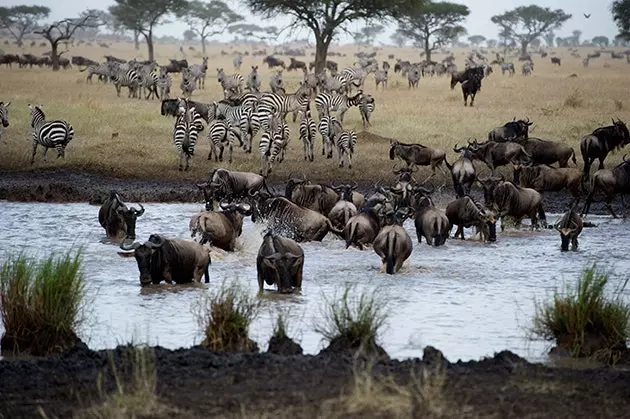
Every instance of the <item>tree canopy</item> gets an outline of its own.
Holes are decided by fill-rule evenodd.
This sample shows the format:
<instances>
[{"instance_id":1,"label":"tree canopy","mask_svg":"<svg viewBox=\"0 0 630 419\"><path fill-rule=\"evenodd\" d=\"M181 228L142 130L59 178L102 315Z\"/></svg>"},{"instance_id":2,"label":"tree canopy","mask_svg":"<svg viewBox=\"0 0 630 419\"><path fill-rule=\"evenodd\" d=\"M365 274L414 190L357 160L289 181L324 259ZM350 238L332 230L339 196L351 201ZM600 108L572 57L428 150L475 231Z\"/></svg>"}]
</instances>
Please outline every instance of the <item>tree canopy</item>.
<instances>
[{"instance_id":1,"label":"tree canopy","mask_svg":"<svg viewBox=\"0 0 630 419\"><path fill-rule=\"evenodd\" d=\"M601 48L605 48L609 46L610 42L609 38L605 36L597 36L592 39L592 43L593 43L597 45Z\"/></svg>"},{"instance_id":2,"label":"tree canopy","mask_svg":"<svg viewBox=\"0 0 630 419\"><path fill-rule=\"evenodd\" d=\"M170 14L182 14L189 8L189 3L185 0L115 0L116 4L109 8L110 13L125 27L143 35L146 41L148 49L148 60L154 60L153 36L154 28L159 25L165 23L166 16Z\"/></svg>"},{"instance_id":3,"label":"tree canopy","mask_svg":"<svg viewBox=\"0 0 630 419\"><path fill-rule=\"evenodd\" d=\"M472 35L468 37L468 40L472 45L477 46L486 41L486 37L482 35Z\"/></svg>"},{"instance_id":4,"label":"tree canopy","mask_svg":"<svg viewBox=\"0 0 630 419\"><path fill-rule=\"evenodd\" d=\"M305 27L311 30L315 38L316 44L315 70L319 72L324 68L327 54L330 44L339 31L347 31L346 25L350 22L360 20L370 21L376 19L382 20L400 13L403 9L424 3L426 0L245 0L245 4L250 8L253 13L268 18L273 18L279 15L289 15L292 19L291 27Z\"/></svg>"},{"instance_id":5,"label":"tree canopy","mask_svg":"<svg viewBox=\"0 0 630 419\"><path fill-rule=\"evenodd\" d=\"M397 18L399 26L398 30L407 37L414 40L418 46L424 49L426 59L430 61L432 52L454 40L466 33L466 29L461 25L469 14L470 12L467 6L455 3L445 2L432 2L422 6L408 9Z\"/></svg>"},{"instance_id":6,"label":"tree canopy","mask_svg":"<svg viewBox=\"0 0 630 419\"><path fill-rule=\"evenodd\" d=\"M353 36L356 44L361 45L372 45L376 37L380 34L384 32L385 28L383 25L377 24L371 24L363 27L357 32L354 33Z\"/></svg>"},{"instance_id":7,"label":"tree canopy","mask_svg":"<svg viewBox=\"0 0 630 419\"><path fill-rule=\"evenodd\" d=\"M408 38L398 30L396 30L390 37L390 38L396 47L400 48L404 47L408 40Z\"/></svg>"},{"instance_id":8,"label":"tree canopy","mask_svg":"<svg viewBox=\"0 0 630 419\"><path fill-rule=\"evenodd\" d=\"M190 30L200 39L202 47L202 53L206 54L206 41L209 37L223 33L229 26L244 19L241 15L233 11L224 1L218 0L212 0L206 3L196 0L192 0L184 15L184 18Z\"/></svg>"},{"instance_id":9,"label":"tree canopy","mask_svg":"<svg viewBox=\"0 0 630 419\"><path fill-rule=\"evenodd\" d=\"M50 8L43 6L18 5L11 7L0 7L0 28L6 29L16 40L18 46L22 46L22 40L25 34L31 33L38 28L40 20L48 17L50 13Z\"/></svg>"},{"instance_id":10,"label":"tree canopy","mask_svg":"<svg viewBox=\"0 0 630 419\"><path fill-rule=\"evenodd\" d=\"M615 0L612 4L612 9L613 19L617 25L619 29L619 38L630 41L630 0Z\"/></svg>"},{"instance_id":11,"label":"tree canopy","mask_svg":"<svg viewBox=\"0 0 630 419\"><path fill-rule=\"evenodd\" d=\"M559 9L553 10L549 8L544 8L534 5L528 6L521 6L500 15L496 15L491 18L492 22L498 25L505 33L508 39L519 42L521 46L521 54L526 54L527 47L532 40L537 38L547 32L560 28L572 16Z\"/></svg>"},{"instance_id":12,"label":"tree canopy","mask_svg":"<svg viewBox=\"0 0 630 419\"><path fill-rule=\"evenodd\" d=\"M264 27L255 24L249 23L239 23L232 25L227 28L229 33L242 36L245 40L250 41L254 39L259 41L276 39L278 35L278 28L274 26Z\"/></svg>"}]
</instances>

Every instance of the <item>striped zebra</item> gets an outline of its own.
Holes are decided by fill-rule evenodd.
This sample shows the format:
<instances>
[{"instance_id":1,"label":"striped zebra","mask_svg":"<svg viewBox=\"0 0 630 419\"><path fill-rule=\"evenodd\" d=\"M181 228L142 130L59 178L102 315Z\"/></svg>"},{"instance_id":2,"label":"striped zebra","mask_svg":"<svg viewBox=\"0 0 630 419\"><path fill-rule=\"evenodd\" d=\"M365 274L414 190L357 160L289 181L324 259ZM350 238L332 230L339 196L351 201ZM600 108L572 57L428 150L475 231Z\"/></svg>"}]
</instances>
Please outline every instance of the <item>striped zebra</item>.
<instances>
[{"instance_id":1,"label":"striped zebra","mask_svg":"<svg viewBox=\"0 0 630 419\"><path fill-rule=\"evenodd\" d=\"M307 69L303 68L304 77L303 78L303 83L307 85L311 90L312 94L315 95L317 94L317 89L319 82L317 75L314 73L309 73Z\"/></svg>"},{"instance_id":2,"label":"striped zebra","mask_svg":"<svg viewBox=\"0 0 630 419\"><path fill-rule=\"evenodd\" d=\"M507 71L510 76L512 76L515 74L515 70L514 65L512 62L508 62L508 63L505 62L501 64L501 69L502 75L504 75L506 71Z\"/></svg>"},{"instance_id":3,"label":"striped zebra","mask_svg":"<svg viewBox=\"0 0 630 419\"><path fill-rule=\"evenodd\" d=\"M160 96L163 100L170 98L170 92L172 84L172 78L170 74L165 70L167 69L161 66L158 76L157 80L156 85L160 92Z\"/></svg>"},{"instance_id":4,"label":"striped zebra","mask_svg":"<svg viewBox=\"0 0 630 419\"><path fill-rule=\"evenodd\" d=\"M57 151L57 158L65 158L65 148L72 139L74 135L74 129L68 122L61 120L46 121L45 115L40 106L34 106L30 104L28 106L31 111L31 127L33 128L32 139L32 153L31 164L35 162L35 157L38 145L41 145L44 149L41 161L46 162L46 155L49 148L55 148Z\"/></svg>"},{"instance_id":5,"label":"striped zebra","mask_svg":"<svg viewBox=\"0 0 630 419\"><path fill-rule=\"evenodd\" d=\"M0 123L1 121L0 130L0 141L2 137L3 128L5 128L9 127L9 119L8 121L9 112L8 107L10 106L11 102L7 102L6 105L4 102L0 102Z\"/></svg>"},{"instance_id":6,"label":"striped zebra","mask_svg":"<svg viewBox=\"0 0 630 419\"><path fill-rule=\"evenodd\" d=\"M531 75L533 68L533 64L529 62L527 62L522 65L522 75L527 76Z\"/></svg>"},{"instance_id":7,"label":"striped zebra","mask_svg":"<svg viewBox=\"0 0 630 419\"><path fill-rule=\"evenodd\" d=\"M330 78L324 69L322 72L317 75L320 87L322 92L326 93L330 93L335 92L339 94L345 93L347 90L348 81L343 75L335 73L331 73Z\"/></svg>"},{"instance_id":8,"label":"striped zebra","mask_svg":"<svg viewBox=\"0 0 630 419\"><path fill-rule=\"evenodd\" d=\"M335 138L341 133L342 129L341 123L333 116L327 114L321 118L318 124L318 130L322 138L322 155L326 154L326 158L329 159L333 157L333 149L335 142Z\"/></svg>"},{"instance_id":9,"label":"striped zebra","mask_svg":"<svg viewBox=\"0 0 630 419\"><path fill-rule=\"evenodd\" d=\"M180 106L178 112L178 116L175 123L173 134L173 140L180 157L179 160L179 171L188 171L190 166L190 160L193 155L199 133L198 120L202 117L196 111L193 106L187 109L183 106ZM186 163L184 168L183 162L185 158Z\"/></svg>"},{"instance_id":10,"label":"striped zebra","mask_svg":"<svg viewBox=\"0 0 630 419\"><path fill-rule=\"evenodd\" d=\"M239 93L243 91L244 79L242 75L237 73L230 75L226 75L222 68L217 68L217 81L221 84L223 91L228 91L234 89Z\"/></svg>"},{"instance_id":11,"label":"striped zebra","mask_svg":"<svg viewBox=\"0 0 630 419\"><path fill-rule=\"evenodd\" d=\"M330 114L330 112L336 111L338 120L342 123L345 114L351 107L358 106L363 95L363 91L359 89L354 96L349 97L345 94L340 95L327 93L319 93L315 98L315 105L320 119L325 115Z\"/></svg>"},{"instance_id":12,"label":"striped zebra","mask_svg":"<svg viewBox=\"0 0 630 419\"><path fill-rule=\"evenodd\" d=\"M383 90L387 87L388 79L388 70L378 70L374 73L375 75L376 90L377 88L378 90L379 84L382 86L382 90Z\"/></svg>"},{"instance_id":13,"label":"striped zebra","mask_svg":"<svg viewBox=\"0 0 630 419\"><path fill-rule=\"evenodd\" d=\"M210 142L210 151L208 156L208 160L211 160L214 152L216 162L223 162L224 144L226 144L228 148L228 161L231 165L233 153L234 137L238 139L242 146L243 144L240 133L232 127L231 123L223 116L219 116L209 127L207 136Z\"/></svg>"},{"instance_id":14,"label":"striped zebra","mask_svg":"<svg viewBox=\"0 0 630 419\"><path fill-rule=\"evenodd\" d=\"M258 110L270 114L280 114L282 121L286 121L286 116L289 112L293 113L293 122L297 121L298 112L305 110L310 101L310 89L305 85L300 85L296 92L292 94L283 95L270 93L263 96L259 101Z\"/></svg>"},{"instance_id":15,"label":"striped zebra","mask_svg":"<svg viewBox=\"0 0 630 419\"><path fill-rule=\"evenodd\" d=\"M197 85L196 79L192 72L189 68L182 69L181 75L182 79L180 85L182 92L183 96L190 98L194 90L196 89Z\"/></svg>"},{"instance_id":16,"label":"striped zebra","mask_svg":"<svg viewBox=\"0 0 630 419\"><path fill-rule=\"evenodd\" d=\"M147 71L146 69L142 69L138 71L140 91L142 92L145 88L148 92L145 97L148 101L148 99L154 97L160 99L158 94L157 85L159 76L155 69L151 71Z\"/></svg>"},{"instance_id":17,"label":"striped zebra","mask_svg":"<svg viewBox=\"0 0 630 419\"><path fill-rule=\"evenodd\" d=\"M271 75L269 83L272 93L277 94L282 93L280 94L285 94L285 90L284 85L283 78L282 74L283 70L277 70L276 73Z\"/></svg>"},{"instance_id":18,"label":"striped zebra","mask_svg":"<svg viewBox=\"0 0 630 419\"><path fill-rule=\"evenodd\" d=\"M242 56L240 53L234 57L233 60L233 65L236 71L240 71L240 70L242 63Z\"/></svg>"},{"instance_id":19,"label":"striped zebra","mask_svg":"<svg viewBox=\"0 0 630 419\"><path fill-rule=\"evenodd\" d=\"M363 67L354 67L346 68L342 71L342 75L345 77L348 82L348 93L350 93L350 87L354 86L358 89L362 89L364 84L365 78L371 73L375 72L378 68L378 63L372 63L368 65Z\"/></svg>"},{"instance_id":20,"label":"striped zebra","mask_svg":"<svg viewBox=\"0 0 630 419\"><path fill-rule=\"evenodd\" d=\"M199 89L205 89L205 82L206 74L208 66L208 57L203 57L203 61L202 64L194 64L189 67L189 71L192 76L197 84Z\"/></svg>"},{"instance_id":21,"label":"striped zebra","mask_svg":"<svg viewBox=\"0 0 630 419\"><path fill-rule=\"evenodd\" d=\"M307 106L306 111L302 115L300 120L299 129L299 136L303 143L304 151L304 160L308 160L312 162L314 159L314 152L313 152L316 134L317 131L316 126L311 116L310 108L311 107Z\"/></svg>"},{"instance_id":22,"label":"striped zebra","mask_svg":"<svg viewBox=\"0 0 630 419\"><path fill-rule=\"evenodd\" d=\"M264 131L259 143L259 150L261 157L261 167L260 174L266 176L272 171L273 163L277 161L281 163L284 159L285 150L290 138L290 131L288 125L280 120L277 115L269 115L264 124L267 127Z\"/></svg>"},{"instance_id":23,"label":"striped zebra","mask_svg":"<svg viewBox=\"0 0 630 419\"><path fill-rule=\"evenodd\" d=\"M129 91L128 98L135 97L140 98L139 90L140 86L140 79L137 72L133 69L124 70L120 69L112 75L112 81L115 87L118 97L120 97L120 92L122 86L128 87Z\"/></svg>"},{"instance_id":24,"label":"striped zebra","mask_svg":"<svg viewBox=\"0 0 630 419\"><path fill-rule=\"evenodd\" d=\"M410 90L413 86L413 88L417 88L421 75L421 70L416 65L412 65L408 70L407 74L408 86Z\"/></svg>"},{"instance_id":25,"label":"striped zebra","mask_svg":"<svg viewBox=\"0 0 630 419\"><path fill-rule=\"evenodd\" d=\"M339 167L343 167L345 159L348 163L348 168L352 169L352 158L357 141L357 137L354 131L350 130L349 132L345 130L340 133L336 139L339 163Z\"/></svg>"},{"instance_id":26,"label":"striped zebra","mask_svg":"<svg viewBox=\"0 0 630 419\"><path fill-rule=\"evenodd\" d=\"M369 94L362 97L358 107L361 114L364 129L371 125L370 121L370 117L375 108L375 100L372 95Z\"/></svg>"},{"instance_id":27,"label":"striped zebra","mask_svg":"<svg viewBox=\"0 0 630 419\"><path fill-rule=\"evenodd\" d=\"M92 83L92 76L97 73L98 77L98 80L106 83L110 77L111 73L111 67L108 61L104 63L96 64L92 64L83 69L78 70L81 72L88 71L86 81Z\"/></svg>"},{"instance_id":28,"label":"striped zebra","mask_svg":"<svg viewBox=\"0 0 630 419\"><path fill-rule=\"evenodd\" d=\"M250 91L251 92L259 92L260 90L261 84L260 77L258 73L258 66L256 65L257 66L252 66L252 71L248 74L246 84L246 89Z\"/></svg>"}]
</instances>

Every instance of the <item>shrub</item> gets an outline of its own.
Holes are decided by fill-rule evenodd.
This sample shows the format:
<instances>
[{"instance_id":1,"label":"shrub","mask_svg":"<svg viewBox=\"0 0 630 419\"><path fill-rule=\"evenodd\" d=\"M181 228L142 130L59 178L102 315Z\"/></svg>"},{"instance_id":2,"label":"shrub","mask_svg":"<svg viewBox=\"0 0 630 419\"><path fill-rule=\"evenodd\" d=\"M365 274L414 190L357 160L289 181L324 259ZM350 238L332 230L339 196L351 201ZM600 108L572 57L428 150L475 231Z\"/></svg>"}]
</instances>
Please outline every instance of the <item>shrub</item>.
<instances>
[{"instance_id":1,"label":"shrub","mask_svg":"<svg viewBox=\"0 0 630 419\"><path fill-rule=\"evenodd\" d=\"M586 357L593 356L605 362L613 362L626 347L630 329L630 305L624 302L621 297L621 293L625 288L627 281L610 297L605 296L605 288L609 281L609 276L594 265L584 270L574 287L567 287L563 295L555 292L552 301L541 304L537 302L532 333L548 340L555 340L558 346L568 351L574 357Z\"/></svg>"},{"instance_id":2,"label":"shrub","mask_svg":"<svg viewBox=\"0 0 630 419\"><path fill-rule=\"evenodd\" d=\"M205 337L201 345L216 352L242 352L257 351L257 344L249 339L249 326L257 314L259 306L258 301L251 297L248 292L235 282L228 287L224 282L218 291L202 295L197 308L197 316L198 322L203 331Z\"/></svg>"},{"instance_id":3,"label":"shrub","mask_svg":"<svg viewBox=\"0 0 630 419\"><path fill-rule=\"evenodd\" d=\"M21 254L17 256L9 256L0 269L0 311L5 331L0 344L3 351L16 352L28 352L37 356L62 351L80 341L75 333L84 318L85 279L81 269L83 251L79 250L73 255L71 251L63 255L52 255L41 261L34 261Z\"/></svg>"}]
</instances>

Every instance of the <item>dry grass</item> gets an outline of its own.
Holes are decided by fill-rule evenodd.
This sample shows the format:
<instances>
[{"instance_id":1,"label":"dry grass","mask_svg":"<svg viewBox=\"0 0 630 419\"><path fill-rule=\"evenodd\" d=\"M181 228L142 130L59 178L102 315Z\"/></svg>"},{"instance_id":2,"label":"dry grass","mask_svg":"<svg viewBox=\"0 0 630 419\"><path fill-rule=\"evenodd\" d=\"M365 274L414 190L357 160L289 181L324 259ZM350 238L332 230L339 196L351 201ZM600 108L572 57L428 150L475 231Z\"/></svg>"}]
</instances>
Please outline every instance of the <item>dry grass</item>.
<instances>
[{"instance_id":1,"label":"dry grass","mask_svg":"<svg viewBox=\"0 0 630 419\"><path fill-rule=\"evenodd\" d=\"M609 124L611 117L624 117L619 104L630 85L625 61L602 58L592 61L588 68L583 68L580 59L571 57L566 49L558 48L555 55L563 59L563 67L552 67L549 58L536 58L536 69L531 77L501 75L498 69L486 80L473 108L464 108L460 87L450 91L448 77L422 78L418 90L408 90L405 79L392 71L388 90L375 92L373 75L366 80L365 91L377 99L370 132L382 136L444 149L448 152L450 161L454 158L453 145L470 137L485 139L490 129L516 117L529 117L533 120L532 135L567 143L577 149L580 138L602 124ZM76 69L54 73L47 69L9 69L1 67L0 77L3 81L2 100L11 100L10 127L4 131L0 169L17 170L31 169L29 162L30 152L28 103L43 103L48 118L64 118L74 126L76 134L67 151L65 161L55 160L55 153L50 156L46 167L62 167L121 176L160 179L198 180L204 178L216 164L206 160L209 144L204 136L197 149L190 172L181 173L176 169L178 160L171 137L174 120L160 115L159 102L131 99L116 96L113 86L100 84L86 85L85 75ZM270 180L284 179L292 172L306 172L314 179L328 179L370 181L391 177L392 162L387 159L388 141L360 136L352 169L338 168L336 161L322 159L319 150L321 146L318 140L316 161L305 165L295 123L289 123L293 134L286 160L275 168ZM206 88L193 94L194 100L209 101L223 98L214 72L218 66L232 71L231 56L220 56L220 49L230 50L230 46L218 45L209 48L210 62ZM105 53L128 58L144 58L146 50L134 51L132 44L113 44L109 49L83 46L71 49L70 53L100 60ZM232 169L259 171L260 160L255 147L251 155L236 150ZM271 71L262 65L262 57L245 56L241 71L245 76L254 64L259 65L263 86L266 90ZM386 60L390 52L403 59L419 60L416 49L385 48L376 55L379 61ZM164 64L169 57L181 58L177 45L157 45L157 61ZM343 66L353 65L355 46L332 47L347 57L331 57ZM357 109L351 109L346 116L345 127L361 131L361 119ZM289 92L296 88L302 73L284 71ZM466 50L455 50L458 66L462 68ZM187 50L189 62L201 62L200 58ZM610 157L609 166L621 160L621 153ZM23 52L42 53L44 48L26 48ZM179 93L179 76L173 82L174 95ZM38 154L34 168L43 167ZM245 46L235 46L235 50L247 50ZM305 60L312 60L310 49ZM112 132L119 132L119 136L112 139ZM578 77L567 77L574 72ZM577 88L580 97L574 97Z\"/></svg>"}]
</instances>

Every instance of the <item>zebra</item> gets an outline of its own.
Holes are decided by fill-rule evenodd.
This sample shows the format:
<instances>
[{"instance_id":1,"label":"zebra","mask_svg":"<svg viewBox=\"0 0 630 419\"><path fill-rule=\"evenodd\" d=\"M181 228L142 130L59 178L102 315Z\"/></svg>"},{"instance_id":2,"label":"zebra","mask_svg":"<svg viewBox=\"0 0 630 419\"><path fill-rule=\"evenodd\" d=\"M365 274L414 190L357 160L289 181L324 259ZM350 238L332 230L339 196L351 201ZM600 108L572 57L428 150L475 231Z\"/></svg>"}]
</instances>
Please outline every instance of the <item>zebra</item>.
<instances>
[{"instance_id":1,"label":"zebra","mask_svg":"<svg viewBox=\"0 0 630 419\"><path fill-rule=\"evenodd\" d=\"M242 56L240 53L234 57L233 60L233 65L236 71L240 71L240 70L242 63Z\"/></svg>"},{"instance_id":2,"label":"zebra","mask_svg":"<svg viewBox=\"0 0 630 419\"><path fill-rule=\"evenodd\" d=\"M187 109L183 106L180 105L178 112L178 116L175 123L173 134L173 139L176 149L179 153L179 171L188 171L190 167L190 160L193 155L199 132L198 126L197 122L201 117L192 106ZM186 163L184 168L183 162L185 158Z\"/></svg>"},{"instance_id":3,"label":"zebra","mask_svg":"<svg viewBox=\"0 0 630 419\"><path fill-rule=\"evenodd\" d=\"M196 78L192 72L189 68L182 69L181 75L182 79L180 85L181 90L183 95L189 98L191 97L193 92L197 86Z\"/></svg>"},{"instance_id":4,"label":"zebra","mask_svg":"<svg viewBox=\"0 0 630 419\"><path fill-rule=\"evenodd\" d=\"M259 150L261 157L261 167L260 174L266 177L271 172L274 161L283 162L285 150L290 138L290 131L287 124L282 122L277 115L270 114L265 122L266 128L259 142Z\"/></svg>"},{"instance_id":5,"label":"zebra","mask_svg":"<svg viewBox=\"0 0 630 419\"><path fill-rule=\"evenodd\" d=\"M92 77L95 73L99 76L98 79L99 81L103 80L106 84L111 74L111 67L108 62L97 64L92 64L83 69L78 70L81 72L88 71L86 81L92 83Z\"/></svg>"},{"instance_id":6,"label":"zebra","mask_svg":"<svg viewBox=\"0 0 630 419\"><path fill-rule=\"evenodd\" d=\"M357 141L357 137L354 131L350 130L349 132L345 130L340 133L336 139L339 163L339 167L343 167L345 159L348 163L348 168L352 169L352 158Z\"/></svg>"},{"instance_id":7,"label":"zebra","mask_svg":"<svg viewBox=\"0 0 630 419\"><path fill-rule=\"evenodd\" d=\"M335 143L335 137L341 133L342 129L341 123L333 116L326 114L320 120L318 124L318 130L322 138L322 155L326 155L327 160L333 157L333 147Z\"/></svg>"},{"instance_id":8,"label":"zebra","mask_svg":"<svg viewBox=\"0 0 630 419\"><path fill-rule=\"evenodd\" d=\"M388 80L388 70L378 70L374 73L375 75L376 88L377 90L380 83L383 91L387 86Z\"/></svg>"},{"instance_id":9,"label":"zebra","mask_svg":"<svg viewBox=\"0 0 630 419\"><path fill-rule=\"evenodd\" d=\"M258 67L257 65L255 66L251 66L252 70L247 77L246 85L246 89L250 91L251 92L259 92L260 90L261 84L260 77L258 73Z\"/></svg>"},{"instance_id":10,"label":"zebra","mask_svg":"<svg viewBox=\"0 0 630 419\"><path fill-rule=\"evenodd\" d=\"M363 88L364 81L368 74L375 72L378 68L378 63L374 62L366 66L357 68L357 67L346 68L342 71L342 75L349 81L348 87L354 86L359 89Z\"/></svg>"},{"instance_id":11,"label":"zebra","mask_svg":"<svg viewBox=\"0 0 630 419\"><path fill-rule=\"evenodd\" d=\"M348 80L343 75L337 74L332 74L329 78L325 70L317 75L319 83L321 90L325 93L329 93L336 92L337 94L341 94L347 91Z\"/></svg>"},{"instance_id":12,"label":"zebra","mask_svg":"<svg viewBox=\"0 0 630 419\"><path fill-rule=\"evenodd\" d=\"M209 128L207 136L210 142L210 151L208 155L208 160L211 160L214 152L216 162L223 162L224 143L226 143L228 148L228 163L232 163L233 148L234 142L234 136L238 139L242 147L243 143L241 137L238 131L234 130L229 120L227 119L222 115L215 119Z\"/></svg>"},{"instance_id":13,"label":"zebra","mask_svg":"<svg viewBox=\"0 0 630 419\"><path fill-rule=\"evenodd\" d=\"M318 78L315 73L309 73L307 69L303 68L304 77L303 79L303 83L307 85L306 86L310 88L313 95L317 95L317 87L319 83L319 82Z\"/></svg>"},{"instance_id":14,"label":"zebra","mask_svg":"<svg viewBox=\"0 0 630 419\"><path fill-rule=\"evenodd\" d=\"M293 122L296 122L298 112L304 110L310 101L310 89L304 85L300 85L300 86L295 93L282 96L278 94L268 94L262 97L258 106L258 110L269 113L278 113L281 117L282 121L286 120L286 116L289 112L293 112Z\"/></svg>"},{"instance_id":15,"label":"zebra","mask_svg":"<svg viewBox=\"0 0 630 419\"><path fill-rule=\"evenodd\" d=\"M11 103L10 101L5 104L4 102L0 102L0 120L1 124L0 127L0 141L2 137L3 128L5 128L9 127L9 119L8 121L9 112L8 107L9 107Z\"/></svg>"},{"instance_id":16,"label":"zebra","mask_svg":"<svg viewBox=\"0 0 630 419\"><path fill-rule=\"evenodd\" d=\"M244 80L242 75L237 73L230 75L226 75L222 68L217 68L217 81L221 84L223 91L228 91L234 89L239 93L241 93L243 88Z\"/></svg>"},{"instance_id":17,"label":"zebra","mask_svg":"<svg viewBox=\"0 0 630 419\"><path fill-rule=\"evenodd\" d=\"M371 125L370 121L370 117L375 107L375 100L372 95L369 94L362 97L358 107L361 114L364 129Z\"/></svg>"},{"instance_id":18,"label":"zebra","mask_svg":"<svg viewBox=\"0 0 630 419\"><path fill-rule=\"evenodd\" d=\"M161 67L159 71L158 77L157 79L156 86L160 91L160 95L162 99L169 99L170 95L170 91L172 84L172 78L170 74L165 70L167 68Z\"/></svg>"},{"instance_id":19,"label":"zebra","mask_svg":"<svg viewBox=\"0 0 630 419\"><path fill-rule=\"evenodd\" d=\"M527 62L522 65L522 75L526 76L531 75L532 69L533 71L533 67L532 63L528 62Z\"/></svg>"},{"instance_id":20,"label":"zebra","mask_svg":"<svg viewBox=\"0 0 630 419\"><path fill-rule=\"evenodd\" d=\"M54 147L57 151L57 158L65 158L65 148L74 136L74 129L69 123L63 120L58 120L46 121L45 115L40 106L34 106L28 103L28 106L31 111L31 127L33 128L32 139L32 152L31 165L34 164L37 147L41 145L44 149L41 161L46 162L46 156L48 149Z\"/></svg>"},{"instance_id":21,"label":"zebra","mask_svg":"<svg viewBox=\"0 0 630 419\"><path fill-rule=\"evenodd\" d=\"M413 88L417 88L420 78L420 71L418 67L414 65L409 68L407 75L409 89Z\"/></svg>"},{"instance_id":22,"label":"zebra","mask_svg":"<svg viewBox=\"0 0 630 419\"><path fill-rule=\"evenodd\" d=\"M206 74L208 66L208 57L203 57L203 61L202 64L194 64L189 67L188 66L189 72L194 79L197 84L198 82L198 89L205 89L205 82Z\"/></svg>"},{"instance_id":23,"label":"zebra","mask_svg":"<svg viewBox=\"0 0 630 419\"><path fill-rule=\"evenodd\" d=\"M285 90L283 80L282 74L283 70L278 70L276 73L271 75L269 83L272 93L280 93L285 94Z\"/></svg>"},{"instance_id":24,"label":"zebra","mask_svg":"<svg viewBox=\"0 0 630 419\"><path fill-rule=\"evenodd\" d=\"M501 64L501 69L502 75L504 75L506 71L507 71L510 76L513 76L515 72L514 64L511 62L505 62Z\"/></svg>"},{"instance_id":25,"label":"zebra","mask_svg":"<svg viewBox=\"0 0 630 419\"><path fill-rule=\"evenodd\" d=\"M126 86L129 90L128 98L137 96L140 100L140 94L139 90L140 86L140 78L136 70L132 69L124 70L120 69L120 70L113 74L112 80L117 92L117 96L120 97L121 87Z\"/></svg>"},{"instance_id":26,"label":"zebra","mask_svg":"<svg viewBox=\"0 0 630 419\"><path fill-rule=\"evenodd\" d=\"M299 127L299 136L303 143L304 149L304 160L308 160L312 162L314 159L314 155L313 151L314 147L316 132L316 126L311 116L310 106L307 106L306 111L302 114Z\"/></svg>"},{"instance_id":27,"label":"zebra","mask_svg":"<svg viewBox=\"0 0 630 419\"><path fill-rule=\"evenodd\" d=\"M346 95L341 95L325 93L319 93L315 98L315 105L320 119L325 115L330 113L332 111L337 111L337 117L341 123L342 122L345 114L350 107L359 105L363 92L362 90L358 90L354 96L350 97Z\"/></svg>"},{"instance_id":28,"label":"zebra","mask_svg":"<svg viewBox=\"0 0 630 419\"><path fill-rule=\"evenodd\" d=\"M159 76L156 71L156 68L150 71L149 72L147 68L143 68L138 71L140 91L144 89L148 90L146 97L147 101L151 97L155 97L160 100L157 89L157 84Z\"/></svg>"}]
</instances>

